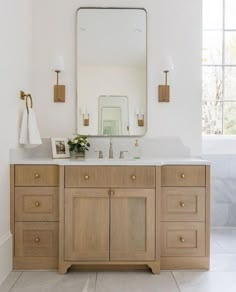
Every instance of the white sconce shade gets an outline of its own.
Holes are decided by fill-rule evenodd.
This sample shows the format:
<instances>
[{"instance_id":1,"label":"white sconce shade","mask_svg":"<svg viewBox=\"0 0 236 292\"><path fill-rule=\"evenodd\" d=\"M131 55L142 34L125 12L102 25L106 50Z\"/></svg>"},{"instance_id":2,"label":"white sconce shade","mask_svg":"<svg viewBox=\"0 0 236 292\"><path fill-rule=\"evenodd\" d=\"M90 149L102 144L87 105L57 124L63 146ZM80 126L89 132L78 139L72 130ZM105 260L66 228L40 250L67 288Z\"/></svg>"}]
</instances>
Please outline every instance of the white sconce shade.
<instances>
[{"instance_id":1,"label":"white sconce shade","mask_svg":"<svg viewBox=\"0 0 236 292\"><path fill-rule=\"evenodd\" d=\"M85 105L82 105L81 108L81 114L87 114L88 113L87 109Z\"/></svg>"},{"instance_id":2,"label":"white sconce shade","mask_svg":"<svg viewBox=\"0 0 236 292\"><path fill-rule=\"evenodd\" d=\"M56 71L63 72L65 69L64 62L64 58L61 56L57 56L54 61L52 68L55 72Z\"/></svg>"},{"instance_id":3,"label":"white sconce shade","mask_svg":"<svg viewBox=\"0 0 236 292\"><path fill-rule=\"evenodd\" d=\"M166 56L163 60L161 67L162 71L167 71L169 72L174 71L174 65L172 56Z\"/></svg>"}]
</instances>

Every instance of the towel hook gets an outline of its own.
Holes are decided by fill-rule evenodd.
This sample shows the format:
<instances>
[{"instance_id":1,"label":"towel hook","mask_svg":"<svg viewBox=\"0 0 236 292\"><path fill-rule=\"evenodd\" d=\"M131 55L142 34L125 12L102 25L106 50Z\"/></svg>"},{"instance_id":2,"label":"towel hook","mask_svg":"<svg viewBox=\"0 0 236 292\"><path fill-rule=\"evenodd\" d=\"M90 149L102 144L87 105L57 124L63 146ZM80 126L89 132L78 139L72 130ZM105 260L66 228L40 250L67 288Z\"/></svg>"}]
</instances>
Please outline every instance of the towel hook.
<instances>
[{"instance_id":1,"label":"towel hook","mask_svg":"<svg viewBox=\"0 0 236 292\"><path fill-rule=\"evenodd\" d=\"M29 109L28 100L30 100L30 104L32 109L33 107L33 103L31 94L27 94L23 91L20 91L20 97L23 101L24 99L26 103L26 108L28 113L29 113Z\"/></svg>"}]
</instances>

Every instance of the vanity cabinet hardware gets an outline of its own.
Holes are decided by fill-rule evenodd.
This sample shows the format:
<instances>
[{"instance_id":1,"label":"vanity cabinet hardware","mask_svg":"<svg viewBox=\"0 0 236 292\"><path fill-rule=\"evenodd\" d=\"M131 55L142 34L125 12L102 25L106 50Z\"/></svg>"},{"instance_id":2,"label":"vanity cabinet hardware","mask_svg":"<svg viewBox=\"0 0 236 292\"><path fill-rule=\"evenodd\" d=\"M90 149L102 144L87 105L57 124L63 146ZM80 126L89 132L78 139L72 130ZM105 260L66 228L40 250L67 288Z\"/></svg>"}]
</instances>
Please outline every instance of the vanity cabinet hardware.
<instances>
[{"instance_id":1,"label":"vanity cabinet hardware","mask_svg":"<svg viewBox=\"0 0 236 292\"><path fill-rule=\"evenodd\" d=\"M180 237L180 242L184 243L185 241L186 240L182 237Z\"/></svg>"},{"instance_id":2,"label":"vanity cabinet hardware","mask_svg":"<svg viewBox=\"0 0 236 292\"><path fill-rule=\"evenodd\" d=\"M180 206L182 207L186 207L185 206L184 202L180 202Z\"/></svg>"},{"instance_id":3,"label":"vanity cabinet hardware","mask_svg":"<svg viewBox=\"0 0 236 292\"><path fill-rule=\"evenodd\" d=\"M136 180L136 176L134 175L132 175L131 178L132 180Z\"/></svg>"},{"instance_id":4,"label":"vanity cabinet hardware","mask_svg":"<svg viewBox=\"0 0 236 292\"><path fill-rule=\"evenodd\" d=\"M183 180L185 178L185 174L183 173L182 172L180 176Z\"/></svg>"},{"instance_id":5,"label":"vanity cabinet hardware","mask_svg":"<svg viewBox=\"0 0 236 292\"><path fill-rule=\"evenodd\" d=\"M35 174L35 178L40 178L40 174Z\"/></svg>"},{"instance_id":6,"label":"vanity cabinet hardware","mask_svg":"<svg viewBox=\"0 0 236 292\"><path fill-rule=\"evenodd\" d=\"M84 179L88 180L90 178L88 177L90 176L86 175L85 174Z\"/></svg>"},{"instance_id":7,"label":"vanity cabinet hardware","mask_svg":"<svg viewBox=\"0 0 236 292\"><path fill-rule=\"evenodd\" d=\"M37 207L41 206L40 205L40 202L36 202L35 205Z\"/></svg>"},{"instance_id":8,"label":"vanity cabinet hardware","mask_svg":"<svg viewBox=\"0 0 236 292\"><path fill-rule=\"evenodd\" d=\"M36 237L35 240L36 243L40 242L40 238L38 237Z\"/></svg>"},{"instance_id":9,"label":"vanity cabinet hardware","mask_svg":"<svg viewBox=\"0 0 236 292\"><path fill-rule=\"evenodd\" d=\"M109 191L109 195L112 196L116 195L115 194L115 192L113 191Z\"/></svg>"}]
</instances>

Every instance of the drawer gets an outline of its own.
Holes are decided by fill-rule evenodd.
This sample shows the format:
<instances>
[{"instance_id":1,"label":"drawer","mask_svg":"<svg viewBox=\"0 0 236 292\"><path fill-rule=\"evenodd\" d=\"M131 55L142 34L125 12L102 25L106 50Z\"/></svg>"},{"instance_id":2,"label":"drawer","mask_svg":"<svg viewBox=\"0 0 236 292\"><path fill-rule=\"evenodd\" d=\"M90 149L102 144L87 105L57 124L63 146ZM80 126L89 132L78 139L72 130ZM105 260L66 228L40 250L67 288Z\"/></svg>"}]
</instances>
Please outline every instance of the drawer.
<instances>
[{"instance_id":1,"label":"drawer","mask_svg":"<svg viewBox=\"0 0 236 292\"><path fill-rule=\"evenodd\" d=\"M205 221L205 188L201 187L162 187L161 194L161 221Z\"/></svg>"},{"instance_id":2,"label":"drawer","mask_svg":"<svg viewBox=\"0 0 236 292\"><path fill-rule=\"evenodd\" d=\"M58 257L58 244L59 240L58 235L58 223L54 222L16 222L15 227L15 256L30 257Z\"/></svg>"},{"instance_id":3,"label":"drawer","mask_svg":"<svg viewBox=\"0 0 236 292\"><path fill-rule=\"evenodd\" d=\"M162 186L205 186L205 166L189 166L184 165L180 166L163 166L161 170L161 182Z\"/></svg>"},{"instance_id":4,"label":"drawer","mask_svg":"<svg viewBox=\"0 0 236 292\"><path fill-rule=\"evenodd\" d=\"M131 166L116 166L114 167L110 167L111 181L111 187L122 188L126 187L129 188L155 188L155 167L143 166L139 166L135 167Z\"/></svg>"},{"instance_id":5,"label":"drawer","mask_svg":"<svg viewBox=\"0 0 236 292\"><path fill-rule=\"evenodd\" d=\"M65 169L65 187L108 187L110 183L110 178L109 180L110 175L108 167L104 166L66 166Z\"/></svg>"},{"instance_id":6,"label":"drawer","mask_svg":"<svg viewBox=\"0 0 236 292\"><path fill-rule=\"evenodd\" d=\"M15 215L16 221L59 221L59 188L55 187L15 187Z\"/></svg>"},{"instance_id":7,"label":"drawer","mask_svg":"<svg viewBox=\"0 0 236 292\"><path fill-rule=\"evenodd\" d=\"M15 168L15 186L59 186L59 170L58 166L50 165L16 165Z\"/></svg>"},{"instance_id":8,"label":"drawer","mask_svg":"<svg viewBox=\"0 0 236 292\"><path fill-rule=\"evenodd\" d=\"M161 256L205 256L205 223L199 222L162 222L161 225Z\"/></svg>"}]
</instances>

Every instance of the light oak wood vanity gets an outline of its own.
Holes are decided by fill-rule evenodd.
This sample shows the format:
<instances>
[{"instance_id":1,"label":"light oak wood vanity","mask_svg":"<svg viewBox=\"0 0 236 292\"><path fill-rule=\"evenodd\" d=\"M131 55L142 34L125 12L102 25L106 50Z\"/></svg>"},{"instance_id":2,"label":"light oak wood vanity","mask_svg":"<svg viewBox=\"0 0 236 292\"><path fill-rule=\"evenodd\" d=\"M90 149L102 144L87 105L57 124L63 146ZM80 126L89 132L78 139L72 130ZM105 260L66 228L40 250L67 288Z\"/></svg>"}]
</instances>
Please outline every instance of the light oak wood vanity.
<instances>
[{"instance_id":1,"label":"light oak wood vanity","mask_svg":"<svg viewBox=\"0 0 236 292\"><path fill-rule=\"evenodd\" d=\"M61 274L65 273L71 266L76 266L80 269L99 268L131 268L150 267L153 273L158 274L161 269L209 269L209 213L210 191L210 166L203 162L193 165L174 165L162 163L157 166L153 163L149 165L100 165L72 164L68 163L58 165L48 164L11 164L11 229L13 236L13 264L14 270L58 269Z\"/></svg>"}]
</instances>

